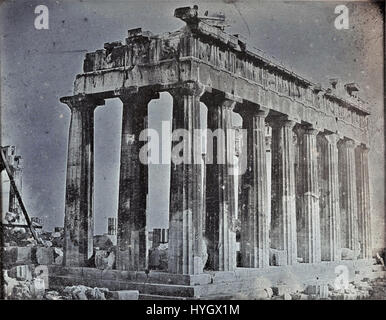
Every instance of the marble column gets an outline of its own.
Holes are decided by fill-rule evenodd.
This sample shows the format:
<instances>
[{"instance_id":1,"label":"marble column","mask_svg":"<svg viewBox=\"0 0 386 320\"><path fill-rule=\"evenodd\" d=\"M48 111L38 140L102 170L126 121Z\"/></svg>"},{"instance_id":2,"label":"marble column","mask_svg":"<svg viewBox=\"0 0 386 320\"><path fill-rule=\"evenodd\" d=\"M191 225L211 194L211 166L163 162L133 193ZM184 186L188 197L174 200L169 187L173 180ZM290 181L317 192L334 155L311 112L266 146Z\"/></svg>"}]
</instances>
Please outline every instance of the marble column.
<instances>
[{"instance_id":1,"label":"marble column","mask_svg":"<svg viewBox=\"0 0 386 320\"><path fill-rule=\"evenodd\" d=\"M63 265L68 266L86 266L93 253L93 182L94 170L93 166L94 132L94 111L97 105L104 104L104 101L97 101L81 95L77 96L60 98L60 101L67 104L71 110L71 117L69 133L66 187L64 230L64 252Z\"/></svg>"},{"instance_id":2,"label":"marble column","mask_svg":"<svg viewBox=\"0 0 386 320\"><path fill-rule=\"evenodd\" d=\"M270 213L267 208L267 170L266 153L265 130L265 119L269 110L247 103L236 105L235 112L239 112L243 120L243 128L247 134L246 144L247 158L247 171L241 176L240 197L239 202L241 224L240 239L240 245L241 263L243 267L258 268L269 267L269 247Z\"/></svg>"},{"instance_id":3,"label":"marble column","mask_svg":"<svg viewBox=\"0 0 386 320\"><path fill-rule=\"evenodd\" d=\"M361 253L360 257L364 259L368 259L372 258L371 228L370 209L369 177L368 158L368 154L369 150L368 147L361 145L356 148L356 171L357 187L358 209L358 220L359 238Z\"/></svg>"},{"instance_id":4,"label":"marble column","mask_svg":"<svg viewBox=\"0 0 386 320\"><path fill-rule=\"evenodd\" d=\"M234 176L232 173L232 158L235 153L231 148L234 147L234 141L235 135L231 135L232 125L232 110L235 103L231 100L225 98L223 94L211 94L204 101L208 109L207 126L210 131L207 135L207 154L206 177L206 216L205 237L207 242L208 252L208 259L207 268L211 270L222 271L230 271L236 269L236 234L234 226L235 212ZM212 132L212 137L208 134Z\"/></svg>"},{"instance_id":5,"label":"marble column","mask_svg":"<svg viewBox=\"0 0 386 320\"><path fill-rule=\"evenodd\" d=\"M147 118L148 104L152 98L152 92L140 91L136 93L119 95L123 105L121 147L121 158L119 186L117 242L118 249L116 267L120 270L133 270L131 271L145 270L147 266L146 259L147 254L146 241L146 216L148 185L148 165L140 160L140 151L146 142L139 140L140 133L147 128Z\"/></svg>"},{"instance_id":6,"label":"marble column","mask_svg":"<svg viewBox=\"0 0 386 320\"><path fill-rule=\"evenodd\" d=\"M341 260L341 238L340 219L339 196L338 163L338 151L337 144L339 137L335 134L326 134L328 133L318 135L318 148L320 175L319 183L320 191L320 201L321 247L321 255L323 261L337 261Z\"/></svg>"},{"instance_id":7,"label":"marble column","mask_svg":"<svg viewBox=\"0 0 386 320\"><path fill-rule=\"evenodd\" d=\"M298 187L301 205L298 211L297 221L298 241L298 255L302 258L304 263L316 263L321 261L320 219L319 196L318 177L317 154L316 136L318 132L316 129L300 127L296 130L299 141L299 171L301 184Z\"/></svg>"},{"instance_id":8,"label":"marble column","mask_svg":"<svg viewBox=\"0 0 386 320\"><path fill-rule=\"evenodd\" d=\"M296 122L282 118L274 118L270 123L272 130L272 138L271 151L272 155L271 178L272 193L271 198L272 215L271 224L271 246L275 249L284 251L286 255L286 264L295 264L297 261L297 244L296 221L296 206L295 183L294 163L295 159L293 136L293 129Z\"/></svg>"},{"instance_id":9,"label":"marble column","mask_svg":"<svg viewBox=\"0 0 386 320\"><path fill-rule=\"evenodd\" d=\"M168 269L170 273L187 274L198 274L203 272L203 257L207 255L203 251L203 221L202 216L203 212L202 173L202 153L201 138L194 129L200 129L200 98L202 91L199 87L193 85L169 91L173 97L173 131L170 192L169 225Z\"/></svg>"},{"instance_id":10,"label":"marble column","mask_svg":"<svg viewBox=\"0 0 386 320\"><path fill-rule=\"evenodd\" d=\"M356 181L355 158L355 150L356 144L353 140L345 139L340 141L338 145L339 169L340 197L341 225L341 234L342 248L347 248L359 253L358 224L358 210Z\"/></svg>"}]
</instances>

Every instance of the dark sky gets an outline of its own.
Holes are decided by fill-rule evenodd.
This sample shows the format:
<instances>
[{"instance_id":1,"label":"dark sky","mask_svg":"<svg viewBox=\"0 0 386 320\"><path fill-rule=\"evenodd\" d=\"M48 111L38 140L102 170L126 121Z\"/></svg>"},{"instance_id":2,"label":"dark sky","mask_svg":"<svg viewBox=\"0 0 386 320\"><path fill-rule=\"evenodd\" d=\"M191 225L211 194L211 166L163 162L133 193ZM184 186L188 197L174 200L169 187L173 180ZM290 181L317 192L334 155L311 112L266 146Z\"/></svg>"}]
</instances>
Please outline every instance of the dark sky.
<instances>
[{"instance_id":1,"label":"dark sky","mask_svg":"<svg viewBox=\"0 0 386 320\"><path fill-rule=\"evenodd\" d=\"M383 20L377 6L369 3L330 2L228 1L193 2L181 1L53 1L41 0L37 1L6 1L1 5L0 20L1 25L2 101L2 145L15 144L25 161L23 189L25 203L31 214L44 217L48 228L63 224L67 143L70 113L67 107L58 101L61 96L71 95L76 74L81 72L84 53L102 48L104 43L125 39L128 29L140 27L156 34L175 30L183 26L183 22L173 17L174 8L198 3L201 14L205 11L222 11L231 22L230 33L238 33L247 38L248 42L312 81L326 85L329 78L338 77L345 83L355 81L361 87L361 96L368 101L373 114L370 119L371 139L371 185L373 214L380 217L384 215L383 82ZM116 215L121 111L119 100L108 100L105 107L99 107L96 112L95 155L95 199L96 233L105 232L107 223L106 217ZM164 225L167 214L167 197L162 196L168 185L166 171L154 166L151 170L150 206L151 226ZM159 121L167 118L170 111L170 97L164 94L161 100L151 103L157 105L150 113L150 125L159 129ZM336 30L334 26L334 7L339 4L346 4L349 9L349 30ZM34 8L42 3L49 8L49 30L34 30Z\"/></svg>"}]
</instances>

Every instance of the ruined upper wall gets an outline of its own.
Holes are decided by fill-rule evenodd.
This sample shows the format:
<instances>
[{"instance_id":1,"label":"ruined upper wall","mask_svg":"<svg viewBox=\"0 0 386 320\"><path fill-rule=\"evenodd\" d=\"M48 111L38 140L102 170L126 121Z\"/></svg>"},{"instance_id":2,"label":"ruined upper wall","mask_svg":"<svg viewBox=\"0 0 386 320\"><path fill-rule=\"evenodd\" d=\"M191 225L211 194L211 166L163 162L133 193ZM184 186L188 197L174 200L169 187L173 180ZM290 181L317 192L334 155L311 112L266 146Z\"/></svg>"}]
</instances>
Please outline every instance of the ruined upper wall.
<instances>
[{"instance_id":1,"label":"ruined upper wall","mask_svg":"<svg viewBox=\"0 0 386 320\"><path fill-rule=\"evenodd\" d=\"M186 22L186 26L178 31L157 36L139 29L129 30L125 43L118 42L106 43L104 49L86 54L83 68L85 73L78 76L75 85L75 93L94 93L131 86L154 86L167 87L179 82L188 81L196 81L206 86L232 94L286 114L292 114L295 119L309 122L333 132L342 131L342 134L367 144L368 111L360 99L350 94L355 86L346 87L351 90L339 92L332 88L324 89L289 70L283 66L257 53L237 36L224 32L224 20L198 16L197 8L177 8L174 15Z\"/></svg>"}]
</instances>

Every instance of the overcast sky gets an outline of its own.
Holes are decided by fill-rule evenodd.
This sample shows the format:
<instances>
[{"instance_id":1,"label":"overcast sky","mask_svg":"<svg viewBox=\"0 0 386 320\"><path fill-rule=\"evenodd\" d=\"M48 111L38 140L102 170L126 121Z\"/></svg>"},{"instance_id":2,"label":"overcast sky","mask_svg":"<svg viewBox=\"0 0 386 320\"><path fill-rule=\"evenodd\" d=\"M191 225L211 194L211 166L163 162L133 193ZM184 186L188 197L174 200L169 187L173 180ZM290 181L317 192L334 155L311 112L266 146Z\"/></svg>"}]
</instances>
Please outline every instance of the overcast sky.
<instances>
[{"instance_id":1,"label":"overcast sky","mask_svg":"<svg viewBox=\"0 0 386 320\"><path fill-rule=\"evenodd\" d=\"M1 6L1 67L2 145L16 145L25 162L23 196L29 212L33 215L45 217L48 228L63 224L67 144L70 113L67 107L59 102L60 96L72 95L74 76L81 71L85 52L102 48L104 43L125 39L128 29L140 27L156 34L175 30L184 26L183 22L173 17L174 8L198 3L200 12L223 12L231 22L230 33L238 33L247 38L249 43L267 53L310 80L327 85L328 78L339 77L344 83L356 81L361 89L360 95L368 101L371 112L371 179L372 203L374 214L380 216L384 214L383 84L383 25L382 16L377 6L369 3L327 2L305 2L213 1L209 2L169 1L41 1L6 1ZM105 233L108 217L116 214L118 193L117 189L120 151L121 104L116 100L107 100L106 106L98 108L96 112L95 155L95 203L96 233ZM151 226L164 226L167 213L166 197L162 196L168 177L161 168L152 168L150 193L151 205L148 212L154 217L150 222ZM159 127L157 121L167 118L170 113L170 97L163 96L150 113L150 126ZM34 8L41 3L49 8L49 30L35 30L34 25ZM334 8L343 3L349 7L349 30L337 30L334 26L335 15Z\"/></svg>"}]
</instances>

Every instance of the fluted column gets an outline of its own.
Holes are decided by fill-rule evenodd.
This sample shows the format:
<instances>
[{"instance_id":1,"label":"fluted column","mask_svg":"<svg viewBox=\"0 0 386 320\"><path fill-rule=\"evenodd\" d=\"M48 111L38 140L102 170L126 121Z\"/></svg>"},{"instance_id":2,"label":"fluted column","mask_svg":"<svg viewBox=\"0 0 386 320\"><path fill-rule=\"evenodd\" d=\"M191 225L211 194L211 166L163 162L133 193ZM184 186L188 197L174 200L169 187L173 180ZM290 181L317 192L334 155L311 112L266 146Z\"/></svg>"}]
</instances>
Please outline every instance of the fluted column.
<instances>
[{"instance_id":1,"label":"fluted column","mask_svg":"<svg viewBox=\"0 0 386 320\"><path fill-rule=\"evenodd\" d=\"M94 170L93 166L94 134L94 111L97 105L104 104L104 101L97 101L81 95L77 96L60 98L60 101L67 104L71 110L71 119L69 132L66 189L64 229L64 254L63 265L68 266L86 266L93 253L93 182Z\"/></svg>"},{"instance_id":2,"label":"fluted column","mask_svg":"<svg viewBox=\"0 0 386 320\"><path fill-rule=\"evenodd\" d=\"M117 234L117 242L118 248L116 265L119 270L146 270L146 214L148 187L148 165L142 161L139 156L140 150L146 142L139 140L140 133L147 127L147 116L148 104L152 97L152 93L140 91L136 93L119 95L123 103L122 124L120 171L119 188Z\"/></svg>"},{"instance_id":3,"label":"fluted column","mask_svg":"<svg viewBox=\"0 0 386 320\"><path fill-rule=\"evenodd\" d=\"M360 257L366 259L370 259L372 256L371 229L370 206L369 180L368 163L368 154L369 150L368 147L362 145L356 148L356 172L357 186L358 208L358 220L359 238L361 253Z\"/></svg>"},{"instance_id":4,"label":"fluted column","mask_svg":"<svg viewBox=\"0 0 386 320\"><path fill-rule=\"evenodd\" d=\"M303 262L310 263L321 262L320 222L319 195L317 157L317 153L316 136L318 132L316 129L306 128L298 128L297 132L299 141L299 173L301 176L301 182L298 187L301 205L298 211L297 223L298 227L298 255L303 258Z\"/></svg>"},{"instance_id":5,"label":"fluted column","mask_svg":"<svg viewBox=\"0 0 386 320\"><path fill-rule=\"evenodd\" d=\"M234 102L225 98L223 94L209 94L204 101L208 107L207 126L209 131L207 134L206 197L206 220L205 235L208 246L208 261L207 265L210 270L228 271L236 269L236 235L234 225L235 205L234 182L234 176L231 172L232 168L232 158L234 154L231 148L234 148L234 135L231 135L232 125L232 121L231 116Z\"/></svg>"},{"instance_id":6,"label":"fluted column","mask_svg":"<svg viewBox=\"0 0 386 320\"><path fill-rule=\"evenodd\" d=\"M243 129L245 129L247 134L247 170L241 177L241 185L240 193L241 197L239 207L241 211L240 216L241 223L240 242L241 262L243 267L260 268L269 267L269 247L270 213L267 209L267 172L266 153L265 130L265 119L269 111L260 107L247 103L243 104L238 104L235 110L242 116L243 122Z\"/></svg>"},{"instance_id":7,"label":"fluted column","mask_svg":"<svg viewBox=\"0 0 386 320\"><path fill-rule=\"evenodd\" d=\"M200 129L200 97L202 92L199 87L192 86L172 90L171 93L173 97L173 132L171 174L170 195L168 265L169 272L183 274L198 274L203 272L203 256L202 247L203 237L202 214L203 208L202 197L202 162L201 137L198 137L193 129ZM175 134L179 135L177 129L182 135L174 137Z\"/></svg>"},{"instance_id":8,"label":"fluted column","mask_svg":"<svg viewBox=\"0 0 386 320\"><path fill-rule=\"evenodd\" d=\"M359 247L358 230L358 218L356 178L355 161L355 149L356 143L351 140L345 139L340 141L338 145L339 167L340 198L340 199L342 247L350 249L357 253L360 249Z\"/></svg>"},{"instance_id":9,"label":"fluted column","mask_svg":"<svg viewBox=\"0 0 386 320\"><path fill-rule=\"evenodd\" d=\"M295 174L294 173L294 164L295 158L293 136L293 128L296 122L289 120L276 118L271 121L272 131L272 164L271 168L272 194L271 198L272 200L271 239L272 247L276 249L285 251L287 257L286 262L290 265L297 262L297 245L296 222Z\"/></svg>"},{"instance_id":10,"label":"fluted column","mask_svg":"<svg viewBox=\"0 0 386 320\"><path fill-rule=\"evenodd\" d=\"M337 261L341 260L341 237L340 220L339 197L338 163L338 151L337 144L339 137L335 134L322 134L318 136L318 153L320 161L319 165L321 182L319 187L321 191L320 207L321 241L322 244L321 251L323 261Z\"/></svg>"}]
</instances>

